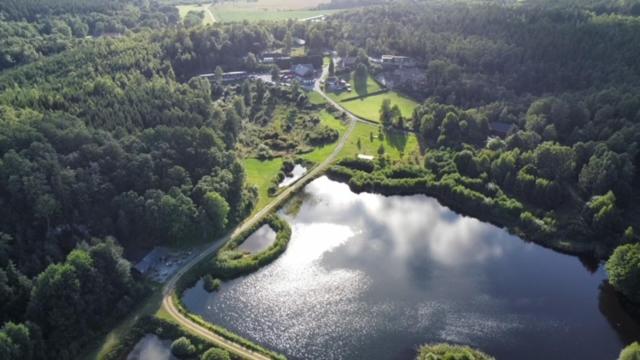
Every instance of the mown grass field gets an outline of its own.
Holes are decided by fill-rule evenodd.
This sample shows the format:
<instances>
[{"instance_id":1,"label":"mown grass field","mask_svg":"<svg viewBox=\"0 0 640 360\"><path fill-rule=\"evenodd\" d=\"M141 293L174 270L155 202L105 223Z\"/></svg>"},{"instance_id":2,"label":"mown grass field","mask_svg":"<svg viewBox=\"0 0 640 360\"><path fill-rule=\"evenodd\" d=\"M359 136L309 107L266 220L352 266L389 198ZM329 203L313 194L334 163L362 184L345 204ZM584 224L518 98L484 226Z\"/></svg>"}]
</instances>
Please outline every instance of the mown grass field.
<instances>
[{"instance_id":1,"label":"mown grass field","mask_svg":"<svg viewBox=\"0 0 640 360\"><path fill-rule=\"evenodd\" d=\"M392 106L397 104L404 118L409 118L413 115L413 110L418 106L418 102L390 90L389 92L382 94L367 97L360 99L352 100L340 103L343 107L357 116L369 120L377 122L379 121L379 116L380 108L384 99L390 99Z\"/></svg>"},{"instance_id":2,"label":"mown grass field","mask_svg":"<svg viewBox=\"0 0 640 360\"><path fill-rule=\"evenodd\" d=\"M419 144L415 134L396 131L389 131L385 133L383 142L379 138L379 131L380 127L372 124L358 123L343 149L339 155L339 159L350 157L355 157L359 154L374 156L375 158L379 157L378 150L382 143L386 154L393 160L397 160L404 159L415 156L419 156ZM360 141L360 147L358 147L358 138Z\"/></svg>"},{"instance_id":3,"label":"mown grass field","mask_svg":"<svg viewBox=\"0 0 640 360\"><path fill-rule=\"evenodd\" d=\"M357 90L355 86L352 73L349 77L352 89L354 89L350 92L346 92L335 93L329 92L329 97L338 102L346 109L355 115L361 118L377 122L379 121L379 111L384 99L390 99L392 105L398 105L401 111L403 117L407 118L411 117L414 109L418 106L417 102L394 91L389 91L382 94L372 95L368 95L381 90L382 88L370 75L368 79L366 89ZM345 101L345 99L361 96L361 99L349 100Z\"/></svg>"},{"instance_id":4,"label":"mown grass field","mask_svg":"<svg viewBox=\"0 0 640 360\"><path fill-rule=\"evenodd\" d=\"M195 4L191 5L177 5L181 19L183 20L190 11L203 12L204 16L203 25L208 25L213 24L216 20L212 15L211 11L208 9L210 5L204 4Z\"/></svg>"},{"instance_id":5,"label":"mown grass field","mask_svg":"<svg viewBox=\"0 0 640 360\"><path fill-rule=\"evenodd\" d=\"M367 95L381 90L381 86L370 76L368 77L367 82L366 90L358 92L358 89L356 89L353 77L353 72L352 74L339 77L345 80L349 79L348 80L351 85L352 91L350 92L343 91L338 93L328 92L329 96L336 101L342 101L345 99L352 98L358 96L367 96Z\"/></svg>"},{"instance_id":6,"label":"mown grass field","mask_svg":"<svg viewBox=\"0 0 640 360\"><path fill-rule=\"evenodd\" d=\"M282 158L276 158L266 161L262 161L252 158L242 160L245 171L247 184L256 186L258 189L259 197L258 202L254 210L254 213L266 206L270 200L268 193L268 189L271 184L271 182L279 172L283 162Z\"/></svg>"},{"instance_id":7,"label":"mown grass field","mask_svg":"<svg viewBox=\"0 0 640 360\"><path fill-rule=\"evenodd\" d=\"M319 163L329 156L337 146L337 140L336 142L319 147L315 149L311 152L303 155L301 157L306 160L315 163ZM322 124L336 130L340 133L342 137L347 128L347 126L327 112L323 110L319 114Z\"/></svg>"}]
</instances>

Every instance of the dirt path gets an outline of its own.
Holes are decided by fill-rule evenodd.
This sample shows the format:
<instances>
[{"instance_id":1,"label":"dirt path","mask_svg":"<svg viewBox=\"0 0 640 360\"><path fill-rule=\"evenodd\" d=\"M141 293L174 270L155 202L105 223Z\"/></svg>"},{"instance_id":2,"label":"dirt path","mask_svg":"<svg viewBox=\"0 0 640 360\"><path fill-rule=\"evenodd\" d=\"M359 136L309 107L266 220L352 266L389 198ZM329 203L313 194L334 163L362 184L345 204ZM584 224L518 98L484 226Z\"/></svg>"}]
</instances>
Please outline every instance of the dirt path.
<instances>
[{"instance_id":1,"label":"dirt path","mask_svg":"<svg viewBox=\"0 0 640 360\"><path fill-rule=\"evenodd\" d=\"M210 341L214 344L246 359L259 360L270 359L264 355L257 353L218 335L188 318L179 311L173 300L173 296L178 279L199 262L204 259L211 256L231 238L248 229L280 206L291 194L300 190L308 181L320 175L334 162L346 143L355 127L356 122L361 120L346 111L350 119L350 124L333 151L327 158L283 191L261 210L247 219L233 230L233 232L217 240L177 271L166 284L163 290L162 307L178 324ZM326 95L317 82L316 89L330 104L344 111L344 109ZM326 75L326 67L323 71L323 79Z\"/></svg>"}]
</instances>

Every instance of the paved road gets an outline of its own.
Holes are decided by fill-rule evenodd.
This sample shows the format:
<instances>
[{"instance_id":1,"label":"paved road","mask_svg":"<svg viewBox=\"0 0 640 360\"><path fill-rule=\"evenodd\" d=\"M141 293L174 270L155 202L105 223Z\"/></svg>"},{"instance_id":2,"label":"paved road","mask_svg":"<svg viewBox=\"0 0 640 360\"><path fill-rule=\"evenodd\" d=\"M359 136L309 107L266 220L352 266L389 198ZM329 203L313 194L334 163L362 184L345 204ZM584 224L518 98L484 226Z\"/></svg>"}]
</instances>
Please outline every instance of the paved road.
<instances>
[{"instance_id":1,"label":"paved road","mask_svg":"<svg viewBox=\"0 0 640 360\"><path fill-rule=\"evenodd\" d=\"M293 184L283 191L261 210L247 219L229 234L215 241L175 273L166 284L163 290L162 307L177 323L210 341L214 344L231 352L251 360L259 360L270 359L264 355L254 352L240 345L225 339L191 320L180 313L173 300L173 296L177 280L199 262L213 254L231 238L248 229L276 209L293 193L297 192L310 180L320 175L334 162L346 143L359 119L346 111L350 120L348 128L339 141L333 152L321 163L316 166ZM342 107L327 96L316 82L316 89L330 104L344 111ZM326 77L327 71L325 67L322 78Z\"/></svg>"}]
</instances>

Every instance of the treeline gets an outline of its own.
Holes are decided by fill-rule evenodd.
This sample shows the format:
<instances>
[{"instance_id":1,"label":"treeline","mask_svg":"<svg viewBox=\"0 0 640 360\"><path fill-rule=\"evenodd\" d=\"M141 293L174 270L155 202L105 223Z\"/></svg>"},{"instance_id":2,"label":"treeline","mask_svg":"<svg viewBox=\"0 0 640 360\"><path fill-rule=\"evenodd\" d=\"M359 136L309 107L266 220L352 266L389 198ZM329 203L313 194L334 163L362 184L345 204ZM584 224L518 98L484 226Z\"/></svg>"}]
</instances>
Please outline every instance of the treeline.
<instances>
[{"instance_id":1,"label":"treeline","mask_svg":"<svg viewBox=\"0 0 640 360\"><path fill-rule=\"evenodd\" d=\"M5 359L48 359L53 357L63 359L72 359L94 334L104 330L105 326L113 324L113 320L127 313L139 297L145 293L145 289L132 279L128 262L122 258L122 251L113 240L97 241L92 247L84 243L78 248L69 253L64 262L51 265L32 281L11 275L13 265L9 262L1 265L9 267L9 273L0 269L0 280L4 281L0 295L2 302L1 320L4 324L0 330L0 358Z\"/></svg>"},{"instance_id":2,"label":"treeline","mask_svg":"<svg viewBox=\"0 0 640 360\"><path fill-rule=\"evenodd\" d=\"M336 14L323 24L312 25L307 31L309 38L318 35L320 46L342 47L346 45L364 49L368 55L377 57L383 54L395 54L413 57L426 68L428 86L421 89L417 95L437 98L439 102L468 107L517 98L528 93L538 95L543 93L585 89L595 86L600 88L621 83L639 85L640 66L636 60L640 52L640 20L635 17L613 14L597 15L587 10L563 7L544 8L521 6L503 6L493 2L431 2L396 2L392 4Z\"/></svg>"},{"instance_id":3,"label":"treeline","mask_svg":"<svg viewBox=\"0 0 640 360\"><path fill-rule=\"evenodd\" d=\"M12 67L29 63L44 57L64 51L83 42L85 37L116 36L124 35L127 31L145 29L161 29L179 24L178 10L172 6L162 6L154 2L138 1L58 0L7 0L0 3L0 71Z\"/></svg>"}]
</instances>

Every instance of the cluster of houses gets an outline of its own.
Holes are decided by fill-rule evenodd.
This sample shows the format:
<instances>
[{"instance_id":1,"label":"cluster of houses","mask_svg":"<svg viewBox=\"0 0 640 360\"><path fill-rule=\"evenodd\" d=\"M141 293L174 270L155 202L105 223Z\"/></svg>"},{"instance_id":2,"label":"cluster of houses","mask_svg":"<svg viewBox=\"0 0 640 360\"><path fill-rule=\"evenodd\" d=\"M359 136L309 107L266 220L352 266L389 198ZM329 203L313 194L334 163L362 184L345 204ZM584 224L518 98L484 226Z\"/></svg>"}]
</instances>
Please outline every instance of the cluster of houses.
<instances>
[{"instance_id":1,"label":"cluster of houses","mask_svg":"<svg viewBox=\"0 0 640 360\"><path fill-rule=\"evenodd\" d=\"M343 91L350 92L352 91L351 84L345 80L341 79L336 76L329 76L324 83L325 88L327 91L336 92L341 92Z\"/></svg>"}]
</instances>

